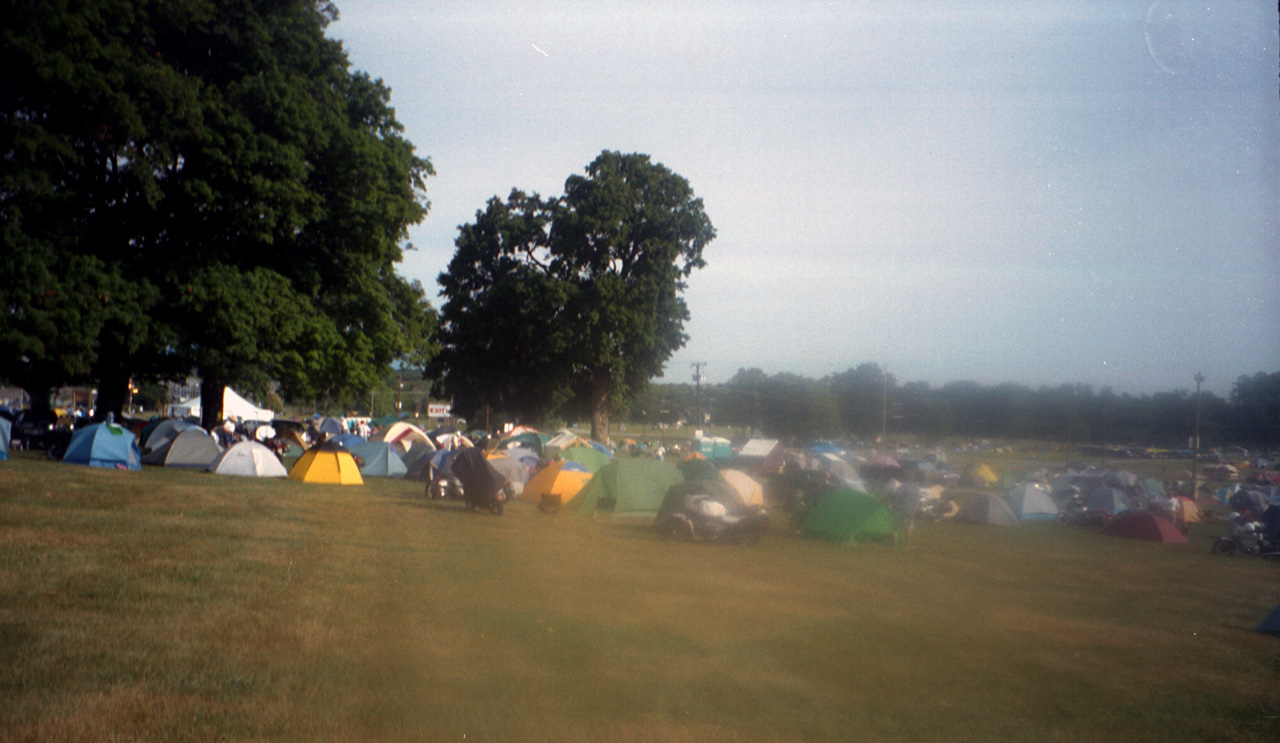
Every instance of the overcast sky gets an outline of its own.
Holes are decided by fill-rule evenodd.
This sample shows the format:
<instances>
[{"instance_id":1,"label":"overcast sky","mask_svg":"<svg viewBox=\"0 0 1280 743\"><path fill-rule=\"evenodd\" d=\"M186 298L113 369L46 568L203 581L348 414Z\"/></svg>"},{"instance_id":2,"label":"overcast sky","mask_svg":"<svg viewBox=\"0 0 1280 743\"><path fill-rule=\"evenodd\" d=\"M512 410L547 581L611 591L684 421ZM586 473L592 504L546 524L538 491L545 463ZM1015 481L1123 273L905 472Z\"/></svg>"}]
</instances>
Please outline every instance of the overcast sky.
<instances>
[{"instance_id":1,"label":"overcast sky","mask_svg":"<svg viewBox=\"0 0 1280 743\"><path fill-rule=\"evenodd\" d=\"M783 2L436 2L429 0L337 0L341 18L329 31L344 42L354 68L386 81L407 136L437 170L428 183L431 213L414 229L402 272L435 293L461 224L471 222L488 198L519 188L552 197L604 149L644 153L688 179L718 231L687 291L689 343L667 365L667 381L688 381L692 361L706 362L709 382L724 382L742 367L820 377L871 361L906 381L1092 385L1135 393L1194 388L1193 374L1204 371L1207 389L1226 395L1238 375L1280 371L1280 109L1275 3L1090 0Z\"/></svg>"}]
</instances>

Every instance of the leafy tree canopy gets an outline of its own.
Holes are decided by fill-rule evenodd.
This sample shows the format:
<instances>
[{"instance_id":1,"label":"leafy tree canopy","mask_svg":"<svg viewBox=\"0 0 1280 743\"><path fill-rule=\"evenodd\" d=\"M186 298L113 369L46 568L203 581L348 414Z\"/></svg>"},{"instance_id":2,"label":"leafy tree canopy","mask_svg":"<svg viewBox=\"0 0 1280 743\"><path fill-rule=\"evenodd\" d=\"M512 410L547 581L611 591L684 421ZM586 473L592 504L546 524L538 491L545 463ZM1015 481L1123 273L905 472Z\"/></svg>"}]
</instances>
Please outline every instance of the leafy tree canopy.
<instances>
[{"instance_id":1,"label":"leafy tree canopy","mask_svg":"<svg viewBox=\"0 0 1280 743\"><path fill-rule=\"evenodd\" d=\"M84 377L101 379L106 410L131 374L159 376L192 369L245 384L264 373L292 379L289 384L324 395L368 385L394 358L421 364L431 355L435 319L421 287L395 274L408 226L426 215L424 183L432 168L403 137L383 83L350 70L341 44L323 35L336 13L331 3L288 0L103 0L97 3L0 1L6 23L0 33L0 56L7 72L0 93L0 210L8 264L26 280L4 288L0 335L25 352L1 373L38 387ZM214 355L206 317L218 317L242 333L230 345L255 348L256 362L244 363L239 350ZM246 293L265 283L284 293L280 301ZM280 312L307 312L305 318L283 318ZM110 310L97 297L111 295Z\"/></svg>"},{"instance_id":2,"label":"leafy tree canopy","mask_svg":"<svg viewBox=\"0 0 1280 743\"><path fill-rule=\"evenodd\" d=\"M682 331L689 312L681 294L692 271L703 266L702 251L716 233L687 180L643 155L605 151L586 168L586 175L568 178L563 196L549 200L514 189L506 201L494 198L459 235L453 260L439 279L443 295L440 368L457 410L474 412L486 404L515 417L534 418L577 405L591 414L593 437L606 440L610 410L644 387L688 337Z\"/></svg>"}]
</instances>

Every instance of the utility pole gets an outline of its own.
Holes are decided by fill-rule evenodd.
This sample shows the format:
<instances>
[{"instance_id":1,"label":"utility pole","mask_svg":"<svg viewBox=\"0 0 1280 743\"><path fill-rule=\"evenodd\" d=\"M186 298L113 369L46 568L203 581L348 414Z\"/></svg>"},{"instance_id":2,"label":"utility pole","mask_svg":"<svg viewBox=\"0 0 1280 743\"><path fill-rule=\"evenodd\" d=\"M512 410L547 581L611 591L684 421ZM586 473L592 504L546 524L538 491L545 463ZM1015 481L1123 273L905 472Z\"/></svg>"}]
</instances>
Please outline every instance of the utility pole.
<instances>
[{"instance_id":1,"label":"utility pole","mask_svg":"<svg viewBox=\"0 0 1280 743\"><path fill-rule=\"evenodd\" d=\"M695 362L690 365L694 368L693 379L695 383L696 395L696 410L697 414L696 423L696 427L699 428L703 425L702 405L701 396L702 383L705 379L702 369L706 366L706 362Z\"/></svg>"},{"instance_id":2,"label":"utility pole","mask_svg":"<svg viewBox=\"0 0 1280 743\"><path fill-rule=\"evenodd\" d=\"M881 437L881 445L885 447L886 451L888 450L887 437L887 371L882 370L882 414Z\"/></svg>"},{"instance_id":3,"label":"utility pole","mask_svg":"<svg viewBox=\"0 0 1280 743\"><path fill-rule=\"evenodd\" d=\"M1192 491L1190 496L1194 501L1198 491L1197 474L1200 443L1200 395L1201 385L1205 378L1199 370L1193 378L1196 383L1196 397L1194 437L1192 443L1193 456L1192 471Z\"/></svg>"}]
</instances>

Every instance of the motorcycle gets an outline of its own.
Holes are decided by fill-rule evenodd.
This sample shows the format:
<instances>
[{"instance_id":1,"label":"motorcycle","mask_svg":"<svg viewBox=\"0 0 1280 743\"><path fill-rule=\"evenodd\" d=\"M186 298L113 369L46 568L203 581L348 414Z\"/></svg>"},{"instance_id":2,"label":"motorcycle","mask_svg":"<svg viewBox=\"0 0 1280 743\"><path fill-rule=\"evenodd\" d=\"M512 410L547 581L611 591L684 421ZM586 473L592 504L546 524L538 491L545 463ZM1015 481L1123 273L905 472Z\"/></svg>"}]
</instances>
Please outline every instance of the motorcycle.
<instances>
[{"instance_id":1,"label":"motorcycle","mask_svg":"<svg viewBox=\"0 0 1280 743\"><path fill-rule=\"evenodd\" d=\"M447 476L440 476L430 480L426 488L426 496L431 500L464 500L464 489L460 481L453 477Z\"/></svg>"},{"instance_id":2,"label":"motorcycle","mask_svg":"<svg viewBox=\"0 0 1280 743\"><path fill-rule=\"evenodd\" d=\"M1229 556L1238 551L1245 556L1259 555L1270 558L1280 558L1280 542L1269 537L1260 522L1252 520L1238 513L1232 513L1229 518L1231 526L1228 535L1219 538L1212 544L1212 553L1216 555Z\"/></svg>"},{"instance_id":3,"label":"motorcycle","mask_svg":"<svg viewBox=\"0 0 1280 743\"><path fill-rule=\"evenodd\" d=\"M1058 524L1066 526L1099 527L1105 526L1113 515L1109 510L1101 508L1091 508L1081 498L1073 497L1064 503L1057 518Z\"/></svg>"},{"instance_id":4,"label":"motorcycle","mask_svg":"<svg viewBox=\"0 0 1280 743\"><path fill-rule=\"evenodd\" d=\"M662 537L686 542L701 541L720 541L732 544L756 544L768 529L769 519L764 507L744 505L730 494L700 492L703 488L682 484L673 487L664 500L655 520L655 528Z\"/></svg>"}]
</instances>

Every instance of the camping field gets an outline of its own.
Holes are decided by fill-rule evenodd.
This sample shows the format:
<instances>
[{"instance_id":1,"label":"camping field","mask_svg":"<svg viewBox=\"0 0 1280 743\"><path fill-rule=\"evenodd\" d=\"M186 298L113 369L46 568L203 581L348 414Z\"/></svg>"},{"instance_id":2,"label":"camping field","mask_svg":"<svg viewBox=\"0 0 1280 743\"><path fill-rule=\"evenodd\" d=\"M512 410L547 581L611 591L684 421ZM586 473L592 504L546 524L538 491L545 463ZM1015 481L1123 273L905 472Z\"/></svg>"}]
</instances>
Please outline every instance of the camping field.
<instances>
[{"instance_id":1,"label":"camping field","mask_svg":"<svg viewBox=\"0 0 1280 743\"><path fill-rule=\"evenodd\" d=\"M0 466L0 740L11 741L1125 741L1280 741L1280 639L1252 630L1280 601L1280 562L1209 554L1220 525L1195 525L1188 545L1157 545L1047 524L1008 530L950 522L920 524L910 546L817 544L777 531L755 547L665 543L641 522L545 513L520 502L498 518L423 502L418 483L371 479L362 487L321 486L149 468L139 473L62 465L19 452Z\"/></svg>"}]
</instances>

